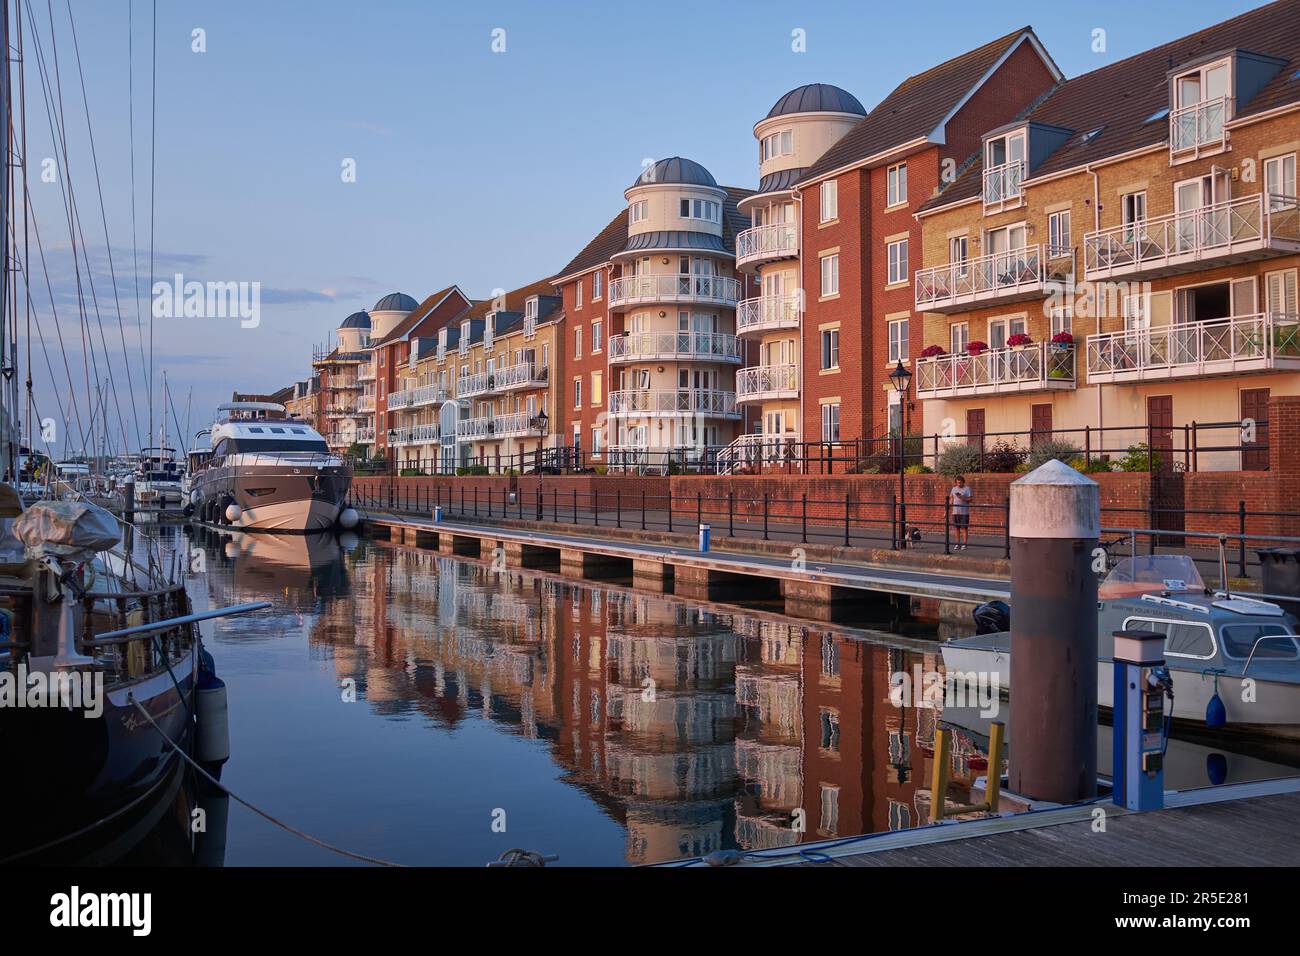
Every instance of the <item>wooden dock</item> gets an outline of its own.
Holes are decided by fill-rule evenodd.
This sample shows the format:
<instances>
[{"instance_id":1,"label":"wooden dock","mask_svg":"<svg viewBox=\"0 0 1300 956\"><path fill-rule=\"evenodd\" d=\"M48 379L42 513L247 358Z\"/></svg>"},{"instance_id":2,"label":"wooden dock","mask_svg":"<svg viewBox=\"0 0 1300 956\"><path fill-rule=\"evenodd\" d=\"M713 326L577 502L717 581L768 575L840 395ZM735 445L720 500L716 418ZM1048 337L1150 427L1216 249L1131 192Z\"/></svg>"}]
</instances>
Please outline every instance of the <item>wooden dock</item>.
<instances>
[{"instance_id":1,"label":"wooden dock","mask_svg":"<svg viewBox=\"0 0 1300 956\"><path fill-rule=\"evenodd\" d=\"M881 564L858 564L831 557L823 559L813 550L777 545L764 554L721 549L700 552L686 535L640 534L630 529L616 536L613 528L604 534L514 527L504 524L445 519L440 524L425 518L372 512L362 515L369 528L410 544L433 547L447 554L502 560L505 566L551 570L586 579L630 576L637 587L704 600L784 600L788 614L820 620L840 620L851 616L873 601L917 598L966 606L1010 598L1007 579L943 569L925 570ZM929 565L940 564L927 555Z\"/></svg>"},{"instance_id":2,"label":"wooden dock","mask_svg":"<svg viewBox=\"0 0 1300 956\"><path fill-rule=\"evenodd\" d=\"M806 844L781 850L747 854L738 866L799 865L857 867L1013 866L1168 867L1246 866L1294 866L1300 859L1300 779L1289 778L1168 794L1165 809L1143 813L1128 812L1106 800L1014 815L967 820L866 836L860 839ZM1104 830L1097 830L1096 808L1105 810ZM707 865L697 862L676 865Z\"/></svg>"}]
</instances>

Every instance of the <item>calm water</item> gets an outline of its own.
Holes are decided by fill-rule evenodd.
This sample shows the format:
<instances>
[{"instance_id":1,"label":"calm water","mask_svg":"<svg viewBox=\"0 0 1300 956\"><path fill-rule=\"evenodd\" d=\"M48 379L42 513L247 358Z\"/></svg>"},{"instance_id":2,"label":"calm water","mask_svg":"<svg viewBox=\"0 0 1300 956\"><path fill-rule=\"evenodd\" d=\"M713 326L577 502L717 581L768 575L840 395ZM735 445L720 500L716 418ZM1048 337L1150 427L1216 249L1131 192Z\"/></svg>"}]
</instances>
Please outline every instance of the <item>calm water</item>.
<instances>
[{"instance_id":1,"label":"calm water","mask_svg":"<svg viewBox=\"0 0 1300 956\"><path fill-rule=\"evenodd\" d=\"M928 818L930 765L936 726L948 726L940 709L894 706L889 699L890 674L942 668L936 645L711 606L538 573L492 572L487 565L362 539L237 536L197 530L189 542L202 549L206 566L190 587L196 608L267 599L273 610L205 625L205 637L229 690L232 755L221 780L235 792L309 834L358 852L409 864L481 866L512 846L559 854L561 865L644 863L697 855L721 848L766 848L917 825ZM239 806L229 808L226 864L335 864L347 861L287 834ZM987 766L982 722L950 711L956 732L950 796L959 800ZM1207 748L1171 745L1170 786L1206 785ZM1233 782L1287 770L1229 753L1216 763ZM176 546L187 540L180 529L162 529ZM801 815L804 833L790 826Z\"/></svg>"}]
</instances>

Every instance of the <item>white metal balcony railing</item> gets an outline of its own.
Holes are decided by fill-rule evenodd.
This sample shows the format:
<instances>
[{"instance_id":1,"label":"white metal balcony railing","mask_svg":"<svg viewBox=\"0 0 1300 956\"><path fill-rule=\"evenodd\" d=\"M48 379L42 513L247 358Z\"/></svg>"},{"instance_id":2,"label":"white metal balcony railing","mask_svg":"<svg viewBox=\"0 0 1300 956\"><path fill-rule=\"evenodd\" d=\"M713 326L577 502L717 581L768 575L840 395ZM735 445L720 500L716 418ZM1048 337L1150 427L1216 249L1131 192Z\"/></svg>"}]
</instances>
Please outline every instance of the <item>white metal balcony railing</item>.
<instances>
[{"instance_id":1,"label":"white metal balcony railing","mask_svg":"<svg viewBox=\"0 0 1300 956\"><path fill-rule=\"evenodd\" d=\"M533 422L525 412L517 412L504 415L479 417L463 420L457 423L456 435L457 441L472 441L525 436L536 433L532 426Z\"/></svg>"},{"instance_id":2,"label":"white metal balcony railing","mask_svg":"<svg viewBox=\"0 0 1300 956\"><path fill-rule=\"evenodd\" d=\"M1014 160L998 165L985 168L983 172L983 202L985 207L998 206L1019 202L1022 196L1022 183L1025 172L1025 160Z\"/></svg>"},{"instance_id":3,"label":"white metal balcony railing","mask_svg":"<svg viewBox=\"0 0 1300 956\"><path fill-rule=\"evenodd\" d=\"M325 409L327 419L328 418L340 419L354 416L357 412L354 406L330 406Z\"/></svg>"},{"instance_id":4,"label":"white metal balcony railing","mask_svg":"<svg viewBox=\"0 0 1300 956\"><path fill-rule=\"evenodd\" d=\"M359 366L357 377L359 381L363 382L374 381L376 377L374 366L372 362L368 361Z\"/></svg>"},{"instance_id":5,"label":"white metal balcony railing","mask_svg":"<svg viewBox=\"0 0 1300 956\"><path fill-rule=\"evenodd\" d=\"M387 410L391 411L398 410L410 407L412 391L407 389L389 392L386 401Z\"/></svg>"},{"instance_id":6,"label":"white metal balcony railing","mask_svg":"<svg viewBox=\"0 0 1300 956\"><path fill-rule=\"evenodd\" d=\"M357 401L357 411L360 413L372 413L376 411L376 398L374 394L366 394L359 397Z\"/></svg>"},{"instance_id":7,"label":"white metal balcony railing","mask_svg":"<svg viewBox=\"0 0 1300 956\"><path fill-rule=\"evenodd\" d=\"M965 353L919 358L916 364L917 395L922 398L957 397L1056 389L1071 389L1075 387L1075 351L1072 347L1060 348L1048 343L1035 343L1030 345L987 350L975 356Z\"/></svg>"},{"instance_id":8,"label":"white metal balcony railing","mask_svg":"<svg viewBox=\"0 0 1300 956\"><path fill-rule=\"evenodd\" d=\"M747 433L740 436L729 445L718 452L716 458L716 470L719 475L731 474L739 469L760 465L771 465L795 460L797 453L797 438L793 435L784 436L756 433Z\"/></svg>"},{"instance_id":9,"label":"white metal balcony railing","mask_svg":"<svg viewBox=\"0 0 1300 956\"><path fill-rule=\"evenodd\" d=\"M736 335L723 333L689 332L640 332L613 336L608 341L610 362L663 360L667 361L738 362L742 360L742 346Z\"/></svg>"},{"instance_id":10,"label":"white metal balcony railing","mask_svg":"<svg viewBox=\"0 0 1300 956\"><path fill-rule=\"evenodd\" d=\"M609 285L611 308L641 303L671 303L675 302L707 304L733 308L739 297L740 282L732 277L686 274L654 274L650 275L627 276L612 280Z\"/></svg>"},{"instance_id":11,"label":"white metal balcony railing","mask_svg":"<svg viewBox=\"0 0 1300 956\"><path fill-rule=\"evenodd\" d=\"M518 363L514 365L458 377L457 382L457 396L463 398L498 393L510 390L545 387L549 378L549 369L545 366L538 368L533 363Z\"/></svg>"},{"instance_id":12,"label":"white metal balcony railing","mask_svg":"<svg viewBox=\"0 0 1300 956\"><path fill-rule=\"evenodd\" d=\"M1090 382L1117 382L1164 379L1277 369L1300 369L1300 319L1296 314L1264 313L1177 324L1154 328L1137 328L1089 336L1087 340L1087 374Z\"/></svg>"},{"instance_id":13,"label":"white metal balcony railing","mask_svg":"<svg viewBox=\"0 0 1300 956\"><path fill-rule=\"evenodd\" d=\"M363 444L374 444L376 432L373 427L364 427L356 429L356 442Z\"/></svg>"},{"instance_id":14,"label":"white metal balcony railing","mask_svg":"<svg viewBox=\"0 0 1300 956\"><path fill-rule=\"evenodd\" d=\"M1221 149L1226 145L1225 124L1229 114L1231 98L1225 95L1172 110L1169 116L1169 137L1171 158L1192 150L1196 156L1203 150L1212 148Z\"/></svg>"},{"instance_id":15,"label":"white metal balcony railing","mask_svg":"<svg viewBox=\"0 0 1300 956\"><path fill-rule=\"evenodd\" d=\"M736 394L738 402L787 398L794 398L798 396L798 366L792 365L757 366L742 369L737 372L736 387Z\"/></svg>"},{"instance_id":16,"label":"white metal balcony railing","mask_svg":"<svg viewBox=\"0 0 1300 956\"><path fill-rule=\"evenodd\" d=\"M414 388L411 393L411 407L420 407L442 403L448 400L450 396L447 388L437 383Z\"/></svg>"},{"instance_id":17,"label":"white metal balcony railing","mask_svg":"<svg viewBox=\"0 0 1300 956\"><path fill-rule=\"evenodd\" d=\"M799 251L799 227L796 222L766 224L741 231L736 237L736 257L738 266L759 261L764 261L797 256Z\"/></svg>"},{"instance_id":18,"label":"white metal balcony railing","mask_svg":"<svg viewBox=\"0 0 1300 956\"><path fill-rule=\"evenodd\" d=\"M1045 256L1042 244L994 253L918 271L915 278L915 302L918 310L937 311L953 308L963 308L977 302L1008 302L1045 293L1044 284L1050 281L1065 281L1073 271L1073 249L1048 247Z\"/></svg>"},{"instance_id":19,"label":"white metal balcony railing","mask_svg":"<svg viewBox=\"0 0 1300 956\"><path fill-rule=\"evenodd\" d=\"M1258 258L1261 254L1287 254L1300 251L1300 210L1295 197L1262 193L1089 233L1084 236L1084 279L1102 279L1114 276L1171 273L1205 265L1224 264L1240 257Z\"/></svg>"},{"instance_id":20,"label":"white metal balcony railing","mask_svg":"<svg viewBox=\"0 0 1300 956\"><path fill-rule=\"evenodd\" d=\"M636 389L614 390L609 393L609 412L613 415L681 416L695 414L711 417L734 418L739 417L735 392L713 389L686 388L682 389Z\"/></svg>"},{"instance_id":21,"label":"white metal balcony railing","mask_svg":"<svg viewBox=\"0 0 1300 956\"><path fill-rule=\"evenodd\" d=\"M803 310L803 295L801 291L787 294L762 296L745 299L738 304L736 317L737 333L741 335L786 329L798 328Z\"/></svg>"},{"instance_id":22,"label":"white metal balcony railing","mask_svg":"<svg viewBox=\"0 0 1300 956\"><path fill-rule=\"evenodd\" d=\"M439 441L439 426L435 424L423 424L394 429L391 444L398 445L433 444Z\"/></svg>"}]
</instances>

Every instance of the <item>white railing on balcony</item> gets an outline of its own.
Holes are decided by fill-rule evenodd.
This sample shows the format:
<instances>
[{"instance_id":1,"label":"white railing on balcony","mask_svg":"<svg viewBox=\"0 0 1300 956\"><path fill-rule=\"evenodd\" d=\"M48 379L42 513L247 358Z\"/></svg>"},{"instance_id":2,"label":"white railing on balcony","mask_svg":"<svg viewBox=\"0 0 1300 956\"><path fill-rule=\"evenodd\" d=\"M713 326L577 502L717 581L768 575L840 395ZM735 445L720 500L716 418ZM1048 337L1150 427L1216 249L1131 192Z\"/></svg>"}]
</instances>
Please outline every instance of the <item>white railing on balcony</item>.
<instances>
[{"instance_id":1,"label":"white railing on balcony","mask_svg":"<svg viewBox=\"0 0 1300 956\"><path fill-rule=\"evenodd\" d=\"M737 372L736 391L738 401L756 400L771 398L796 397L798 392L798 366L791 365L758 366L741 369Z\"/></svg>"},{"instance_id":2,"label":"white railing on balcony","mask_svg":"<svg viewBox=\"0 0 1300 956\"><path fill-rule=\"evenodd\" d=\"M370 381L374 381L376 376L374 366L371 361L365 361L359 366L357 376L358 380L363 382Z\"/></svg>"},{"instance_id":3,"label":"white railing on balcony","mask_svg":"<svg viewBox=\"0 0 1300 956\"><path fill-rule=\"evenodd\" d=\"M915 303L919 310L983 301L994 301L1041 291L1045 280L1059 275L1062 279L1073 270L1073 249L1049 249L1046 259L1041 244L1027 247L989 254L970 259L918 271L915 278Z\"/></svg>"},{"instance_id":4,"label":"white railing on balcony","mask_svg":"<svg viewBox=\"0 0 1300 956\"><path fill-rule=\"evenodd\" d=\"M718 452L715 459L717 474L730 474L740 469L763 465L770 466L795 460L798 454L796 435L772 435L757 433L746 433Z\"/></svg>"},{"instance_id":5,"label":"white railing on balcony","mask_svg":"<svg viewBox=\"0 0 1300 956\"><path fill-rule=\"evenodd\" d=\"M375 429L372 427L363 427L356 430L356 442L363 444L371 444L375 442Z\"/></svg>"},{"instance_id":6,"label":"white railing on balcony","mask_svg":"<svg viewBox=\"0 0 1300 956\"><path fill-rule=\"evenodd\" d=\"M526 412L517 412L504 415L479 417L463 420L457 423L456 436L458 441L470 441L523 436L531 433L530 420Z\"/></svg>"},{"instance_id":7,"label":"white railing on balcony","mask_svg":"<svg viewBox=\"0 0 1300 956\"><path fill-rule=\"evenodd\" d=\"M421 407L445 402L449 398L448 389L435 383L415 388L410 391L410 407Z\"/></svg>"},{"instance_id":8,"label":"white railing on balcony","mask_svg":"<svg viewBox=\"0 0 1300 956\"><path fill-rule=\"evenodd\" d=\"M392 444L399 445L426 444L438 443L439 437L439 428L437 424L424 424L393 429Z\"/></svg>"},{"instance_id":9,"label":"white railing on balcony","mask_svg":"<svg viewBox=\"0 0 1300 956\"><path fill-rule=\"evenodd\" d=\"M620 415L677 415L697 414L715 417L738 417L735 392L722 390L685 388L687 389L632 389L611 391L609 395L609 414Z\"/></svg>"},{"instance_id":10,"label":"white railing on balcony","mask_svg":"<svg viewBox=\"0 0 1300 956\"><path fill-rule=\"evenodd\" d=\"M761 296L745 299L738 304L736 319L738 335L799 327L803 307L803 292L794 292L782 295Z\"/></svg>"},{"instance_id":11,"label":"white railing on balcony","mask_svg":"<svg viewBox=\"0 0 1300 956\"><path fill-rule=\"evenodd\" d=\"M671 361L738 362L742 359L742 345L735 335L724 333L686 332L640 332L614 336L609 339L609 362L665 359Z\"/></svg>"},{"instance_id":12,"label":"white railing on balcony","mask_svg":"<svg viewBox=\"0 0 1300 956\"><path fill-rule=\"evenodd\" d=\"M741 231L736 238L736 256L738 265L756 261L797 256L799 251L799 227L796 222L766 224Z\"/></svg>"},{"instance_id":13,"label":"white railing on balcony","mask_svg":"<svg viewBox=\"0 0 1300 956\"><path fill-rule=\"evenodd\" d=\"M498 369L495 374L495 388L500 391L545 387L549 378L549 369L545 366L538 366L533 363L521 362L513 365Z\"/></svg>"},{"instance_id":14,"label":"white railing on balcony","mask_svg":"<svg viewBox=\"0 0 1300 956\"><path fill-rule=\"evenodd\" d=\"M740 281L731 277L685 274L653 274L621 277L610 282L610 302L613 307L637 303L684 302L710 304L733 307L739 297Z\"/></svg>"},{"instance_id":15,"label":"white railing on balcony","mask_svg":"<svg viewBox=\"0 0 1300 956\"><path fill-rule=\"evenodd\" d=\"M495 389L495 371L491 372L486 371L457 377L456 392L458 398L469 397L489 393Z\"/></svg>"},{"instance_id":16,"label":"white railing on balcony","mask_svg":"<svg viewBox=\"0 0 1300 956\"><path fill-rule=\"evenodd\" d=\"M325 408L326 416L330 418L339 418L350 417L356 414L356 410L354 406L346 405L335 405Z\"/></svg>"},{"instance_id":17,"label":"white railing on balcony","mask_svg":"<svg viewBox=\"0 0 1300 956\"><path fill-rule=\"evenodd\" d=\"M1172 110L1169 117L1170 147L1171 157L1194 150L1198 155L1202 149L1221 148L1226 144L1225 123L1228 118L1231 99L1225 95Z\"/></svg>"},{"instance_id":18,"label":"white railing on balcony","mask_svg":"<svg viewBox=\"0 0 1300 956\"><path fill-rule=\"evenodd\" d=\"M1101 382L1172 378L1280 368L1300 368L1300 322L1295 314L1264 313L1177 324L1154 328L1137 328L1089 336L1087 340L1087 371L1089 380Z\"/></svg>"},{"instance_id":19,"label":"white railing on balcony","mask_svg":"<svg viewBox=\"0 0 1300 956\"><path fill-rule=\"evenodd\" d=\"M376 396L373 393L369 394L364 394L357 399L357 411L361 413L372 413L376 411Z\"/></svg>"},{"instance_id":20,"label":"white railing on balcony","mask_svg":"<svg viewBox=\"0 0 1300 956\"><path fill-rule=\"evenodd\" d=\"M1138 274L1193 262L1219 259L1272 247L1280 252L1300 252L1300 214L1295 197L1263 193L1089 233L1084 236L1084 278L1101 278L1122 274Z\"/></svg>"},{"instance_id":21,"label":"white railing on balcony","mask_svg":"<svg viewBox=\"0 0 1300 956\"><path fill-rule=\"evenodd\" d=\"M1022 183L1025 172L1025 160L1014 160L1000 165L988 167L983 170L983 201L985 206L998 206L1019 202L1022 196Z\"/></svg>"},{"instance_id":22,"label":"white railing on balcony","mask_svg":"<svg viewBox=\"0 0 1300 956\"><path fill-rule=\"evenodd\" d=\"M1069 389L1075 386L1075 360L1073 347L1056 347L1050 343L1036 343L1026 346L989 349L977 355L964 353L918 358L916 369L917 395L922 398L947 397L1054 389Z\"/></svg>"}]
</instances>

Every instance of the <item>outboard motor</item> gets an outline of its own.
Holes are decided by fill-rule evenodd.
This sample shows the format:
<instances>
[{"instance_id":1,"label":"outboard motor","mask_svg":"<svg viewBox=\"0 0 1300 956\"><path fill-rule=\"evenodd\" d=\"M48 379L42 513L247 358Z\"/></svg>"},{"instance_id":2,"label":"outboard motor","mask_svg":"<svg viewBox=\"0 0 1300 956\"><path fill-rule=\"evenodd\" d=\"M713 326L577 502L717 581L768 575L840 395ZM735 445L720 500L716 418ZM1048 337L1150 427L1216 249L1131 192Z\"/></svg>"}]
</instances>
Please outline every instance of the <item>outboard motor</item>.
<instances>
[{"instance_id":1,"label":"outboard motor","mask_svg":"<svg viewBox=\"0 0 1300 956\"><path fill-rule=\"evenodd\" d=\"M995 600L978 605L972 612L977 635L1006 632L1010 630L1010 608L1004 601Z\"/></svg>"}]
</instances>

